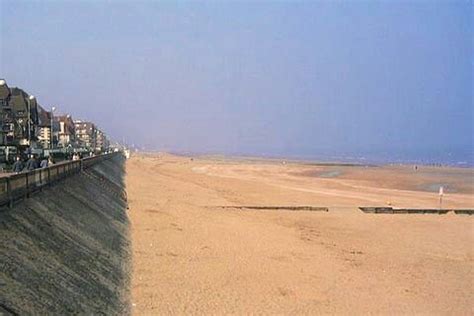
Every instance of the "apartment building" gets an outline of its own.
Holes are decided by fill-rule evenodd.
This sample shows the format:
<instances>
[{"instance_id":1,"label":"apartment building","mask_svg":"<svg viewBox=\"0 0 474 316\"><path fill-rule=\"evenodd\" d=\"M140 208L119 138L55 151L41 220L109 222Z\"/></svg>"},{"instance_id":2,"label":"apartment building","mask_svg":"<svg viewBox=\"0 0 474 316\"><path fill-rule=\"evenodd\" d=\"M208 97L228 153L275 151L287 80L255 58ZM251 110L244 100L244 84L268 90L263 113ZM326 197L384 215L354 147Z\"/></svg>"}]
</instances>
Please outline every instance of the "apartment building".
<instances>
[{"instance_id":1,"label":"apartment building","mask_svg":"<svg viewBox=\"0 0 474 316\"><path fill-rule=\"evenodd\" d=\"M54 121L57 122L57 133L55 130L55 135L57 135L57 147L62 148L70 147L75 145L76 138L75 127L75 123L70 115L60 115L54 117Z\"/></svg>"},{"instance_id":2,"label":"apartment building","mask_svg":"<svg viewBox=\"0 0 474 316\"><path fill-rule=\"evenodd\" d=\"M98 151L102 151L108 148L110 144L109 143L108 139L105 134L104 132L99 129L96 128L96 135L95 133L96 143L95 150Z\"/></svg>"},{"instance_id":3,"label":"apartment building","mask_svg":"<svg viewBox=\"0 0 474 316\"><path fill-rule=\"evenodd\" d=\"M80 120L74 120L75 134L75 139L79 147L91 149L96 149L96 129L95 125L91 122Z\"/></svg>"}]
</instances>

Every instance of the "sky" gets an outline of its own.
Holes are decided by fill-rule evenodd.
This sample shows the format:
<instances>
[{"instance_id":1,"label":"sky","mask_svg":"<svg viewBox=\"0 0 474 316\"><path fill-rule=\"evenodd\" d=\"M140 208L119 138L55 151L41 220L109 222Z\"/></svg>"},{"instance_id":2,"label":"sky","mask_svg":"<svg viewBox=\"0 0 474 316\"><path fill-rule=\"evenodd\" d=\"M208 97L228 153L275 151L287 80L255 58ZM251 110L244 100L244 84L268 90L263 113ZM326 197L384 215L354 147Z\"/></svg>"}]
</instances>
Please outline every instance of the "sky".
<instances>
[{"instance_id":1,"label":"sky","mask_svg":"<svg viewBox=\"0 0 474 316\"><path fill-rule=\"evenodd\" d=\"M195 1L18 1L0 0L0 77L36 96L40 104L47 108L54 106L61 112L94 122L114 139L149 149L185 152L313 157L332 156L407 157L431 160L452 155L458 160L474 162L473 50L473 5L471 1L211 1L207 2Z\"/></svg>"}]
</instances>

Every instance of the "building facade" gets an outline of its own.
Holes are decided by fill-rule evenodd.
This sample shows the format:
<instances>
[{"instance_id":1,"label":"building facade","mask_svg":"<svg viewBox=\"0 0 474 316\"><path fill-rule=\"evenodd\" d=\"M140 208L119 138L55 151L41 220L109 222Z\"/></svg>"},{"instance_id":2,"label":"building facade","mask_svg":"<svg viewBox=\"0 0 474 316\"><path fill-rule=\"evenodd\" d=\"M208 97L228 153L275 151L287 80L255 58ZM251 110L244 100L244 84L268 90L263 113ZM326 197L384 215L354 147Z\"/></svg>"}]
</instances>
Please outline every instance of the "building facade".
<instances>
[{"instance_id":1,"label":"building facade","mask_svg":"<svg viewBox=\"0 0 474 316\"><path fill-rule=\"evenodd\" d=\"M39 107L38 108L38 126L37 133L38 145L43 148L45 149L50 148L52 148L53 145L51 141L51 123L52 125L51 116L51 112L47 111L43 108L41 106Z\"/></svg>"},{"instance_id":2,"label":"building facade","mask_svg":"<svg viewBox=\"0 0 474 316\"><path fill-rule=\"evenodd\" d=\"M71 116L69 115L60 115L54 117L54 121L57 122L57 147L64 148L74 146L76 141L75 124Z\"/></svg>"},{"instance_id":3,"label":"building facade","mask_svg":"<svg viewBox=\"0 0 474 316\"><path fill-rule=\"evenodd\" d=\"M36 99L21 89L15 87L9 88L5 80L0 79L0 121L1 125L0 132L0 144L6 146L35 146L36 138L36 131L38 124L38 105Z\"/></svg>"},{"instance_id":4,"label":"building facade","mask_svg":"<svg viewBox=\"0 0 474 316\"><path fill-rule=\"evenodd\" d=\"M92 150L96 149L96 129L95 125L91 122L79 120L74 120L75 132L75 139L79 147L86 148Z\"/></svg>"},{"instance_id":5,"label":"building facade","mask_svg":"<svg viewBox=\"0 0 474 316\"><path fill-rule=\"evenodd\" d=\"M108 149L110 144L109 143L108 139L105 134L104 132L99 129L96 128L96 135L95 133L96 143L95 150L98 151L103 151Z\"/></svg>"}]
</instances>

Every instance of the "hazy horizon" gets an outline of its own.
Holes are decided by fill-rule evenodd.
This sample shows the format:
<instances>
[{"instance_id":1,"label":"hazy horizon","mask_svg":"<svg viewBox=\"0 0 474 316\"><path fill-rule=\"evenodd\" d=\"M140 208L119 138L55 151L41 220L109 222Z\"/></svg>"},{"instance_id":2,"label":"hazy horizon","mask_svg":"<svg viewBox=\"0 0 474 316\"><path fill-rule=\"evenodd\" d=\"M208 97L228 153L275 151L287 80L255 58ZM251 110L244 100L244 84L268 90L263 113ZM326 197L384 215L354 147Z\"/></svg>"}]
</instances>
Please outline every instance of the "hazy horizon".
<instances>
[{"instance_id":1,"label":"hazy horizon","mask_svg":"<svg viewBox=\"0 0 474 316\"><path fill-rule=\"evenodd\" d=\"M75 118L94 121L114 139L142 148L166 151L312 157L351 155L374 159L381 156L397 159L433 161L450 159L474 164L473 125L473 7L471 1L427 2L255 2L115 2L95 1L67 2L54 1L38 2L1 0L0 5L0 77L36 96L40 104L48 108L53 106Z\"/></svg>"}]
</instances>

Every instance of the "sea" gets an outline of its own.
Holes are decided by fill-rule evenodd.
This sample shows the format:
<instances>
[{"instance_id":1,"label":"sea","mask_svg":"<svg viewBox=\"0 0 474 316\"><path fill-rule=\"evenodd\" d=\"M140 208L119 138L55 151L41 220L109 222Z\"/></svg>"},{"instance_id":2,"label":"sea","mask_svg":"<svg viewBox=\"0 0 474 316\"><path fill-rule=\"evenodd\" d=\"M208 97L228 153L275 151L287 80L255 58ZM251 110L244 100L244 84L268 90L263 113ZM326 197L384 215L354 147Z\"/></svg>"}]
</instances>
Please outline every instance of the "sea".
<instances>
[{"instance_id":1,"label":"sea","mask_svg":"<svg viewBox=\"0 0 474 316\"><path fill-rule=\"evenodd\" d=\"M474 168L474 147L473 149L457 151L433 151L429 152L397 151L365 152L333 153L328 153L320 152L312 154L289 154L268 155L269 158L282 158L320 162L336 162L366 165L420 165L443 166L470 168Z\"/></svg>"},{"instance_id":2,"label":"sea","mask_svg":"<svg viewBox=\"0 0 474 316\"><path fill-rule=\"evenodd\" d=\"M210 152L202 151L203 152L175 151L174 153L182 155L220 155L232 157L250 157L275 159L299 160L308 162L333 163L342 163L364 165L418 165L445 166L465 168L474 168L474 146L473 148L457 150L401 151L380 151L374 152L369 151L333 152L320 150L311 153L285 152L262 152L256 151L224 152L214 151Z\"/></svg>"}]
</instances>

